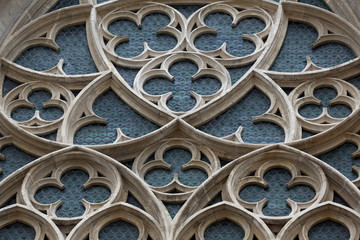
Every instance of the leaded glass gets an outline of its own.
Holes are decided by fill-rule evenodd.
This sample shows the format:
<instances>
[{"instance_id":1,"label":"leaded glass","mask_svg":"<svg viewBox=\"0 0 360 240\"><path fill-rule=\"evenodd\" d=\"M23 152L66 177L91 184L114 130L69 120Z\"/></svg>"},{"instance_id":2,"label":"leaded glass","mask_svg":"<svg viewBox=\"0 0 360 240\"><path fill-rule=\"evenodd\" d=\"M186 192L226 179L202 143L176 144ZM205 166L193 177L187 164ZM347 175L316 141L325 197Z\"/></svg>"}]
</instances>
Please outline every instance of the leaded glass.
<instances>
[{"instance_id":1,"label":"leaded glass","mask_svg":"<svg viewBox=\"0 0 360 240\"><path fill-rule=\"evenodd\" d=\"M167 240L200 239L264 239L268 240L309 239L348 239L360 236L359 186L360 106L360 34L358 26L360 12L351 0L339 2L324 0L193 1L49 0L12 0L2 5L0 46L0 150L0 239L76 240L81 239L146 239Z\"/></svg>"}]
</instances>

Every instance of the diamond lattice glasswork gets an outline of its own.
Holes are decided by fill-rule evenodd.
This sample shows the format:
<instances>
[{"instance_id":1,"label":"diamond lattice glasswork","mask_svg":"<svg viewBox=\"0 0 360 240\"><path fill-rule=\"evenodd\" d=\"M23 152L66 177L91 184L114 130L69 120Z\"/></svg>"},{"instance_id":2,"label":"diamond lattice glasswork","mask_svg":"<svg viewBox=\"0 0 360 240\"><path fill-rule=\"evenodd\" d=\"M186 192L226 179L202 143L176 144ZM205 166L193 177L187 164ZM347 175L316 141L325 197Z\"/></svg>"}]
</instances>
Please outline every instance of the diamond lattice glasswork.
<instances>
[{"instance_id":1,"label":"diamond lattice glasswork","mask_svg":"<svg viewBox=\"0 0 360 240\"><path fill-rule=\"evenodd\" d=\"M42 1L32 0L0 47L0 83L2 95L0 101L0 239L25 238L67 240L90 239L155 239L159 240L216 239L316 239L335 238L358 239L360 235L360 212L358 206L360 199L359 131L360 91L360 33L350 16L355 16L347 2L343 7L332 1L291 0L273 1L179 1L63 0Z\"/></svg>"}]
</instances>

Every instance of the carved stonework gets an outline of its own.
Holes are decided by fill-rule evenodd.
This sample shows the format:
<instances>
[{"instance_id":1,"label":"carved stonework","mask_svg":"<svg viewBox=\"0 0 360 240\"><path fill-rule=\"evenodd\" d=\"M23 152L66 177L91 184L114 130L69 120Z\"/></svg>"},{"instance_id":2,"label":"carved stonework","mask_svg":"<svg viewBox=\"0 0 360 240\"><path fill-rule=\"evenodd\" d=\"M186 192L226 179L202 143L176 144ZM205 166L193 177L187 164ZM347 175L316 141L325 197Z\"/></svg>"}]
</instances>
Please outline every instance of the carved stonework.
<instances>
[{"instance_id":1,"label":"carved stonework","mask_svg":"<svg viewBox=\"0 0 360 240\"><path fill-rule=\"evenodd\" d=\"M32 0L10 29L0 31L8 33L0 47L0 239L23 239L50 240L145 239L168 240L255 239L264 240L359 239L360 233L360 149L360 33L356 13L351 11L352 0L341 5L331 0L253 0L207 1L59 0Z\"/></svg>"}]
</instances>

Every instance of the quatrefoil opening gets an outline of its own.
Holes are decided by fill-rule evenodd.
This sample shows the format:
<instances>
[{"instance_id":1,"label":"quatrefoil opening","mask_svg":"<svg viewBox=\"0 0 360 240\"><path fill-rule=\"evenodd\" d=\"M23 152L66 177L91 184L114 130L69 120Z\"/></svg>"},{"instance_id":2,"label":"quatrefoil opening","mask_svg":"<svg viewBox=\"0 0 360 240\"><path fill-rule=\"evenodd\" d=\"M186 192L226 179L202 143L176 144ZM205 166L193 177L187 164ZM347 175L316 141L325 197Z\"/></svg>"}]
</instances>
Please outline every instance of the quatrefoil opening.
<instances>
[{"instance_id":1,"label":"quatrefoil opening","mask_svg":"<svg viewBox=\"0 0 360 240\"><path fill-rule=\"evenodd\" d=\"M259 203L262 202L262 213L267 216L286 216L290 214L292 210L290 206L288 205L286 200L289 199L296 202L307 202L313 199L316 193L313 188L302 184L297 185L289 187L288 184L292 179L291 173L287 170L283 168L273 168L275 169L268 170L263 177L263 182L257 186L256 182L250 182L244 187L240 190L239 194L240 198L248 202L255 202ZM264 204L265 199L268 201Z\"/></svg>"},{"instance_id":2,"label":"quatrefoil opening","mask_svg":"<svg viewBox=\"0 0 360 240\"><path fill-rule=\"evenodd\" d=\"M262 31L265 27L265 23L261 20L255 17L243 19L234 25L232 16L224 12L214 12L209 14L205 17L204 22L206 26L216 31L216 33L208 33L202 34L196 37L194 43L195 47L200 50L205 51L215 51L225 46L226 52L231 55L237 57L243 57L249 55L255 51L256 47L254 43L248 39L244 39L243 35L248 35L258 33Z\"/></svg>"},{"instance_id":3,"label":"quatrefoil opening","mask_svg":"<svg viewBox=\"0 0 360 240\"><path fill-rule=\"evenodd\" d=\"M128 21L128 17L123 19L121 18L114 21L108 26L108 29L111 34L121 37L115 48L115 53L119 56L125 58L132 58L140 55L148 49L156 51L166 51L174 48L177 44L177 39L171 35L163 33L158 33L163 29L170 23L170 18L166 14L162 13L150 13L143 18L140 25L137 26L134 19Z\"/></svg>"},{"instance_id":4,"label":"quatrefoil opening","mask_svg":"<svg viewBox=\"0 0 360 240\"><path fill-rule=\"evenodd\" d=\"M231 78L229 73L223 65L211 58L203 54L186 52L176 52L176 54L167 54L152 60L143 67L136 76L134 83L134 90L152 102L156 104L165 111L170 111L174 114L180 115L190 111L194 111L203 105L215 98L224 94L231 85Z\"/></svg>"},{"instance_id":5,"label":"quatrefoil opening","mask_svg":"<svg viewBox=\"0 0 360 240\"><path fill-rule=\"evenodd\" d=\"M35 81L61 86L71 95L71 99L58 92L57 98L50 89L51 98L59 101L52 106L63 111L54 120L41 113L46 107L33 101L35 112L39 111L39 118L50 122L44 122L44 130L38 131L42 125L11 121L25 105L7 112L2 128L3 140L9 139L25 150L39 156L39 160L21 163L22 168L3 181L6 192L12 185L11 196L17 198L17 205L53 224L49 227L42 227L40 239L57 239L51 235L44 236L46 229L56 229L69 239L97 239L99 231L123 227L141 232L130 237L142 239L174 239L186 224L190 231L202 226L206 234L193 234L180 239L223 237L227 234L214 234L213 229L226 229L228 238L263 239L280 238L274 233L282 228L289 229L290 221L305 212L316 208L323 202L331 201L333 192L344 198L344 202L359 198L355 185L338 176L332 168L307 154L323 153L329 149L322 141L332 138L352 140L357 137L341 130L356 124L353 114L338 127L307 141L299 141L298 129L304 128L304 116L295 115L305 109L292 107L280 87L294 87L303 82L318 82L319 78L335 72L337 77L346 79L359 73L352 68L358 63L358 59L335 68L300 74L278 74L282 79L276 78L276 73L267 71L280 47L277 36L284 37L285 30L282 25L288 18L298 21L312 18L322 24L344 26L343 35L356 40L357 32L334 14L323 11L296 11L303 5L297 1L284 1L278 4L270 1L230 1L227 9L222 2L203 5L187 20L170 6L160 3L121 1L115 0L99 5L107 0L78 1L79 5L41 16L41 9L34 5L26 11L34 21L22 17L4 43L3 73L12 77L19 76L20 87ZM90 75L62 76L60 62L57 70L38 72L23 68L11 63L30 44L27 40L34 36L50 42L50 32L43 33L51 29L53 36L80 21L86 24L89 46L101 73ZM78 173L82 175L76 180L86 193L71 195L76 197L71 214L63 213L72 199L66 198L61 205L58 200L42 202L41 197L60 195L71 189L66 181ZM264 167L269 158L258 164L262 156L258 146L243 143L270 143L282 141L286 144L272 144L282 149L267 154L275 161ZM358 110L355 100L360 98L349 91L343 94L334 87L329 94L336 92L334 99L341 95L345 104L349 103L350 112L338 118L343 118ZM68 165L62 165L56 154L72 144L91 144L114 143L108 146L69 147L74 150L74 161L68 161L69 154L62 155ZM18 94L13 94L16 88L9 90L8 94L16 97L8 102L5 93L2 107L7 108L15 99L27 101L49 88L38 88L25 98ZM131 75L134 84L125 85L123 79L115 71L114 65L140 71ZM94 187L103 187L106 196L98 201L86 197L92 178ZM253 29L249 32L230 34L233 38L225 39L222 31L235 30L244 22L249 28L260 25L265 29ZM231 23L216 30L217 34L197 32L204 20L208 28L216 29L211 20L219 20L215 25L225 20ZM317 92L334 85L330 83L311 90L311 96L317 98L323 108L337 107L327 100L317 96ZM128 27L129 32L119 33L116 40L98 31L102 24L110 31L117 25L121 31ZM34 136L48 133L56 129L58 143L44 141ZM287 151L287 143L300 150L291 161L280 155ZM244 194L253 190L264 194L253 203ZM151 154L141 154L147 149L159 143L164 144L162 151L153 150ZM322 54L333 49L323 42L314 49ZM144 205L142 209L131 204L129 192ZM298 200L294 190L306 190L304 199ZM118 17L109 24L104 24L106 17L113 14ZM242 79L241 67L252 67ZM203 150L208 147L214 148L213 158ZM234 170L240 164L242 169L250 169L238 174ZM89 156L79 156L82 149L89 150ZM215 136L209 136L198 131L205 123L204 131ZM131 171L118 162L134 165ZM268 14L269 18L260 17L256 10ZM182 143L187 141L195 145L196 150ZM180 138L177 143L168 143L170 138ZM161 129L142 138L133 139L155 130ZM221 202L209 201L219 194ZM243 14L251 5L253 14ZM271 207L278 204L283 208L279 211ZM130 107L145 118L131 113ZM39 40L35 46L48 46ZM241 41L246 42L248 48L241 48ZM81 66L87 68L93 65L82 62ZM118 172L126 179L114 178ZM347 188L335 186L342 183L348 184ZM74 15L67 19L62 16L67 13ZM357 203L349 202L348 206L354 208ZM107 74L111 80L101 82ZM121 12L135 17L122 17ZM181 5L180 0L168 4ZM271 175L280 175L281 182ZM160 18L158 28L151 29L155 25ZM204 224L205 214L210 221ZM95 159L100 153L105 155L101 158ZM167 215L165 206L174 220ZM334 140L333 146L342 144ZM228 74L232 75L233 88ZM239 235L230 231L233 227ZM247 182L237 188L241 181ZM355 194L352 199L347 192ZM206 4L200 1L191 4ZM217 156L225 159L221 163ZM204 46L198 43L204 39ZM220 164L225 165L219 172ZM209 14L201 14L207 9ZM50 123L55 127L49 130ZM145 31L149 26L151 33ZM150 183L156 177L157 181Z\"/></svg>"},{"instance_id":6,"label":"quatrefoil opening","mask_svg":"<svg viewBox=\"0 0 360 240\"><path fill-rule=\"evenodd\" d=\"M61 221L76 221L86 216L107 204L113 202L121 190L122 184L120 173L101 156L93 152L89 152L84 149L77 147L69 147L49 156L45 156L41 159L41 163L32 167L25 178L22 187L22 191L27 193L23 195L24 203L45 213L53 219L61 219Z\"/></svg>"},{"instance_id":7,"label":"quatrefoil opening","mask_svg":"<svg viewBox=\"0 0 360 240\"><path fill-rule=\"evenodd\" d=\"M42 204L55 204L58 206L56 210L56 215L59 217L67 217L67 218L80 216L84 214L86 208L82 205L82 201L86 200L86 202L95 203L99 203L104 201L108 199L111 193L109 189L105 187L100 184L94 184L90 187L85 188L84 185L89 179L89 175L85 171L77 169L73 169L68 171L63 174L61 178L61 183L63 184L60 189L59 186L54 187L52 186L41 186L34 196L36 201Z\"/></svg>"},{"instance_id":8,"label":"quatrefoil opening","mask_svg":"<svg viewBox=\"0 0 360 240\"><path fill-rule=\"evenodd\" d=\"M270 146L254 153L243 159L232 171L227 181L227 188L225 192L224 198L229 198L234 202L256 214L266 221L278 221L279 223L292 218L296 214L303 210L318 203L326 198L328 189L325 174L320 167L309 156L301 155L296 151L287 147L281 146Z\"/></svg>"},{"instance_id":9,"label":"quatrefoil opening","mask_svg":"<svg viewBox=\"0 0 360 240\"><path fill-rule=\"evenodd\" d=\"M197 103L196 95L212 95L219 91L221 87L221 82L217 79L213 77L204 75L205 76L197 76L197 78L192 77L199 71L195 63L188 61L181 61L171 64L169 72L172 77L170 80L165 78L153 78L148 80L143 87L144 91L152 95L163 95L167 93L171 93L171 97L168 98L166 104L169 109L175 112L185 112L194 108Z\"/></svg>"}]
</instances>

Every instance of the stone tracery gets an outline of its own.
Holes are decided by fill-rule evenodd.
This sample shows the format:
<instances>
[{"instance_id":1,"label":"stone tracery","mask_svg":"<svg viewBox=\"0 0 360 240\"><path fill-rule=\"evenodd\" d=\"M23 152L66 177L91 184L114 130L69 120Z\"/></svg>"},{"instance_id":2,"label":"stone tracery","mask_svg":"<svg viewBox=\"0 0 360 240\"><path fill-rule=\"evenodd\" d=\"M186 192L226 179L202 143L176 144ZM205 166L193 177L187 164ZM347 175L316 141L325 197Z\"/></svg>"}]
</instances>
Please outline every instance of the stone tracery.
<instances>
[{"instance_id":1,"label":"stone tracery","mask_svg":"<svg viewBox=\"0 0 360 240\"><path fill-rule=\"evenodd\" d=\"M360 90L350 79L359 75L360 33L354 26L329 11L308 5L309 1L236 1L183 4L179 1L140 2L79 0L81 1L48 1L46 12L27 23L20 22L1 47L0 83L2 91L0 121L2 164L0 174L0 232L13 228L32 228L36 239L112 239L112 229L125 230L135 239L210 239L228 234L237 234L244 239L311 239L322 234L323 225L329 225L351 239L359 239L359 168L354 158L358 156L360 143L358 122ZM83 211L59 213L61 194L67 194L63 184L71 174L89 176L81 184L78 204L82 203ZM91 193L104 196L91 201L82 194L92 187ZM341 166L333 161L337 153L349 160ZM349 152L339 153L337 147L351 145ZM18 154L22 160L13 165L12 158ZM298 196L290 195L291 189L303 193ZM272 184L277 177L282 179L277 187ZM282 196L270 195L274 187ZM50 193L54 201L42 201ZM234 231L220 233L224 227Z\"/></svg>"}]
</instances>

